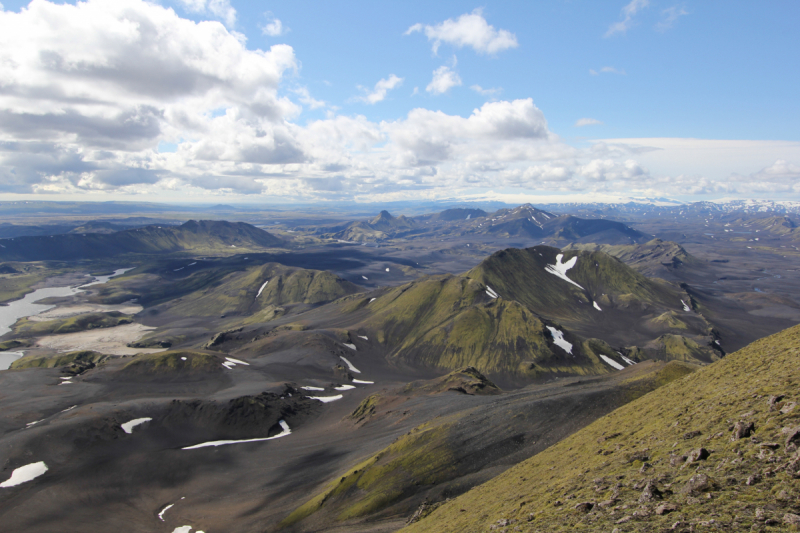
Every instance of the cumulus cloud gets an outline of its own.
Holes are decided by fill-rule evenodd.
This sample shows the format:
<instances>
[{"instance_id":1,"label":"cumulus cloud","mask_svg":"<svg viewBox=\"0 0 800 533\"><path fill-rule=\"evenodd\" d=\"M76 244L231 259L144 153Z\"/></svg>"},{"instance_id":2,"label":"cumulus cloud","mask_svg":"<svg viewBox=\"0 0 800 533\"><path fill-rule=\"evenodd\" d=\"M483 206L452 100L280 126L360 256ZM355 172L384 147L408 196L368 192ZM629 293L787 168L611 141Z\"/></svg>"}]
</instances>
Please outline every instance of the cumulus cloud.
<instances>
[{"instance_id":1,"label":"cumulus cloud","mask_svg":"<svg viewBox=\"0 0 800 533\"><path fill-rule=\"evenodd\" d=\"M640 11L648 6L650 2L649 0L632 0L622 8L622 20L611 24L605 34L605 38L618 33L626 33L629 28L633 25L635 15Z\"/></svg>"},{"instance_id":2,"label":"cumulus cloud","mask_svg":"<svg viewBox=\"0 0 800 533\"><path fill-rule=\"evenodd\" d=\"M600 125L604 123L596 119L590 118L579 118L574 125L574 126L579 127L581 127L593 125Z\"/></svg>"},{"instance_id":3,"label":"cumulus cloud","mask_svg":"<svg viewBox=\"0 0 800 533\"><path fill-rule=\"evenodd\" d=\"M180 2L189 12L210 14L224 21L226 25L230 28L234 27L236 22L237 14L236 10L231 6L229 0L180 0Z\"/></svg>"},{"instance_id":4,"label":"cumulus cloud","mask_svg":"<svg viewBox=\"0 0 800 533\"><path fill-rule=\"evenodd\" d=\"M462 85L462 81L459 75L449 66L443 65L434 71L432 80L426 88L426 91L435 95L440 95L445 93L453 87Z\"/></svg>"},{"instance_id":5,"label":"cumulus cloud","mask_svg":"<svg viewBox=\"0 0 800 533\"><path fill-rule=\"evenodd\" d=\"M489 96L493 97L500 94L502 92L502 88L484 88L477 84L470 86L470 89L484 96Z\"/></svg>"},{"instance_id":6,"label":"cumulus cloud","mask_svg":"<svg viewBox=\"0 0 800 533\"><path fill-rule=\"evenodd\" d=\"M157 198L206 199L210 196L269 194L270 198L325 201L337 198L368 201L449 197L466 189L605 194L680 194L755 191L800 191L800 143L784 141L722 141L687 139L598 139L583 149L568 145L550 130L544 114L530 98L492 101L460 115L417 107L402 117L377 121L358 115L345 116L289 77L299 68L293 48L277 44L265 50L248 50L240 37L217 20L192 22L157 4L140 0L90 0L72 5L38 0L19 13L0 11L0 189L1 193L88 194L100 199L142 194ZM437 70L428 92L440 94L461 83L454 62ZM380 101L403 80L390 74L361 96L369 103ZM299 123L302 109L325 109L325 118ZM186 0L193 9L210 9L208 0ZM495 96L494 89L472 86L480 95ZM575 125L594 123L586 117ZM158 152L167 143L171 151Z\"/></svg>"},{"instance_id":7,"label":"cumulus cloud","mask_svg":"<svg viewBox=\"0 0 800 533\"><path fill-rule=\"evenodd\" d=\"M663 32L673 27L674 25L680 17L685 16L689 14L683 6L676 5L663 10L661 14L662 18L655 26L656 30Z\"/></svg>"},{"instance_id":8,"label":"cumulus cloud","mask_svg":"<svg viewBox=\"0 0 800 533\"><path fill-rule=\"evenodd\" d=\"M372 90L362 88L366 94L356 99L370 104L374 104L384 100L388 91L393 89L402 84L403 80L404 79L392 74L387 78L382 79L377 82Z\"/></svg>"},{"instance_id":9,"label":"cumulus cloud","mask_svg":"<svg viewBox=\"0 0 800 533\"><path fill-rule=\"evenodd\" d=\"M101 169L123 163L127 153L154 150L160 140L172 142L188 138L179 151L207 161L227 158L234 162L300 162L306 159L287 123L301 108L277 92L284 72L298 68L293 49L286 45L276 45L268 50L248 51L237 36L215 21L195 23L177 16L172 10L138 0L90 0L76 5L35 2L19 13L0 11L0 79L4 79L4 90L0 96L0 140L32 140L51 143L54 147L87 160L92 149L110 150L113 155L82 170L96 173L98 182L117 185L139 179L146 184L169 172L150 173L144 172L114 173L125 178L109 178ZM195 1L186 7L221 12L226 3ZM0 157L4 164L22 165L18 153L4 149ZM22 174L34 173L44 178L48 170L33 166ZM300 100L314 108L318 102L301 93ZM75 186L96 181L85 177L81 180L67 180Z\"/></svg>"},{"instance_id":10,"label":"cumulus cloud","mask_svg":"<svg viewBox=\"0 0 800 533\"><path fill-rule=\"evenodd\" d=\"M480 8L468 14L463 14L455 20L449 19L441 23L432 26L419 23L413 25L406 31L405 35L417 32L424 32L429 41L433 41L432 48L435 55L438 50L443 42L459 48L467 46L482 54L492 54L519 46L515 34L503 29L498 30L487 22Z\"/></svg>"},{"instance_id":11,"label":"cumulus cloud","mask_svg":"<svg viewBox=\"0 0 800 533\"><path fill-rule=\"evenodd\" d=\"M288 28L285 28L280 19L274 17L271 12L267 12L266 15L268 18L268 22L264 24L261 28L263 34L268 36L275 37L282 35L288 31Z\"/></svg>"},{"instance_id":12,"label":"cumulus cloud","mask_svg":"<svg viewBox=\"0 0 800 533\"><path fill-rule=\"evenodd\" d=\"M614 67L608 66L604 66L599 71L592 69L589 71L591 75L608 74L613 74L626 75L625 69L618 69Z\"/></svg>"},{"instance_id":13,"label":"cumulus cloud","mask_svg":"<svg viewBox=\"0 0 800 533\"><path fill-rule=\"evenodd\" d=\"M302 103L307 106L311 109L316 109L324 107L327 105L324 101L313 98L310 94L308 88L304 87L297 87L291 91L298 95L298 100Z\"/></svg>"}]
</instances>

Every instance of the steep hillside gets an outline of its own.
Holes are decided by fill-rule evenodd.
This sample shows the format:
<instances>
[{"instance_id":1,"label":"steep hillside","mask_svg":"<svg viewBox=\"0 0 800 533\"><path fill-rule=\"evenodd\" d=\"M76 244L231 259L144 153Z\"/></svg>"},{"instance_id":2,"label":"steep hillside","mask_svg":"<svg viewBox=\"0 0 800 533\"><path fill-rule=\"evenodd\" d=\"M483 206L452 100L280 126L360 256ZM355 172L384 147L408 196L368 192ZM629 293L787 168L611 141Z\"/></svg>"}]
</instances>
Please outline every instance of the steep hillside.
<instances>
[{"instance_id":1,"label":"steep hillside","mask_svg":"<svg viewBox=\"0 0 800 533\"><path fill-rule=\"evenodd\" d=\"M283 241L267 232L245 223L235 223L223 221L197 221L191 220L179 226L150 226L111 233L94 233L25 237L3 240L0 250L0 260L34 261L49 260L96 259L126 254L156 254L182 252L207 253L259 250L282 245Z\"/></svg>"},{"instance_id":2,"label":"steep hillside","mask_svg":"<svg viewBox=\"0 0 800 533\"><path fill-rule=\"evenodd\" d=\"M254 321L263 320L267 314L273 315L277 307L289 304L316 304L329 301L361 291L359 287L329 272L288 267L277 263L268 263L262 265L231 273L209 286L205 286L184 296L178 301L170 302L167 306L171 313L182 316L212 316L222 314L238 316L248 316Z\"/></svg>"},{"instance_id":3,"label":"steep hillside","mask_svg":"<svg viewBox=\"0 0 800 533\"><path fill-rule=\"evenodd\" d=\"M546 245L525 249L508 249L496 253L465 275L489 287L501 297L515 300L538 315L560 322L567 328L584 337L596 337L618 345L643 345L660 334L671 333L694 336L698 339L708 336L711 328L703 317L692 309L690 296L677 288L662 281L646 278L617 259L602 252L561 251ZM676 318L671 321L658 320L665 313L673 313ZM707 339L702 343L707 344L712 341Z\"/></svg>"},{"instance_id":4,"label":"steep hillside","mask_svg":"<svg viewBox=\"0 0 800 533\"><path fill-rule=\"evenodd\" d=\"M453 370L470 366L487 373L532 378L546 373L593 374L607 373L610 369L592 351L584 348L583 341L555 323L541 319L520 303L491 296L484 284L464 276L447 275L421 279L406 285L390 289L373 301L361 300L351 305L350 312L365 306L369 311L369 317L352 327L364 331L389 348L388 358L397 364L418 368L423 367ZM618 354L608 350L618 359Z\"/></svg>"},{"instance_id":5,"label":"steep hillside","mask_svg":"<svg viewBox=\"0 0 800 533\"><path fill-rule=\"evenodd\" d=\"M385 391L369 396L343 423L356 423L352 430L355 437L362 431L391 420L395 410L411 411L425 404L430 408L446 398L463 406L459 412L434 418L402 436L389 446L331 479L314 495L288 515L277 529L284 527L292 531L318 531L322 524L338 523L353 530L358 520L398 516L410 517L422 502L436 502L463 492L550 445L614 408L694 370L692 366L674 362L668 364L652 362L629 368L623 375L611 375L585 383L575 382L503 393L473 369L464 369L435 380L411 383L399 390ZM464 381L478 387L470 393L464 388ZM460 395L477 395L469 399ZM426 395L437 395L436 400Z\"/></svg>"},{"instance_id":6,"label":"steep hillside","mask_svg":"<svg viewBox=\"0 0 800 533\"><path fill-rule=\"evenodd\" d=\"M800 526L800 409L796 408L800 397L800 325L758 341L716 363L646 395L600 419L556 445L518 465L489 482L438 508L428 517L404 530L409 532L550 531L786 531Z\"/></svg>"}]
</instances>

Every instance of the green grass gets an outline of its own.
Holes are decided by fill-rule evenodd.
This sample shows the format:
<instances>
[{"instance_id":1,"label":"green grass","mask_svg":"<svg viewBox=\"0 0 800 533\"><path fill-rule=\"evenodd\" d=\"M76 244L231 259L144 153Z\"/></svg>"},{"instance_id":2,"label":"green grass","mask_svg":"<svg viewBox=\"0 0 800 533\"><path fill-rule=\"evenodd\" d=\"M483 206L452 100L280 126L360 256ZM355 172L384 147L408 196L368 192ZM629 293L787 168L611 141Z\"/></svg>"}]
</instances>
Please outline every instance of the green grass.
<instances>
[{"instance_id":1,"label":"green grass","mask_svg":"<svg viewBox=\"0 0 800 533\"><path fill-rule=\"evenodd\" d=\"M126 374L135 374L152 375L167 374L182 371L219 371L220 363L216 356L200 352L177 350L148 354L142 354L138 355L125 365L121 371Z\"/></svg>"},{"instance_id":2,"label":"green grass","mask_svg":"<svg viewBox=\"0 0 800 533\"><path fill-rule=\"evenodd\" d=\"M13 335L20 337L33 337L52 334L65 334L99 328L108 328L133 322L133 317L115 311L106 313L88 313L66 318L46 321L35 321L24 318L20 319L13 327Z\"/></svg>"},{"instance_id":3,"label":"green grass","mask_svg":"<svg viewBox=\"0 0 800 533\"><path fill-rule=\"evenodd\" d=\"M676 522L694 523L713 519L719 531L787 531L782 516L788 512L797 513L800 488L789 463L800 460L800 452L788 447L783 429L800 425L800 408L781 413L781 407L800 400L800 327L795 327L756 342L726 358L645 395L606 416L550 448L435 510L430 516L406 529L410 532L461 532L486 531L500 520L512 520L511 525L497 530L540 532L579 531L666 531ZM714 479L714 488L708 492L686 493L690 478L702 474ZM639 503L645 481L654 481L663 493L663 500ZM755 423L753 438L731 439L733 424L740 420ZM711 452L707 459L688 464L680 458L701 446ZM580 502L609 502L584 514L574 508ZM663 515L653 513L660 503L674 504L676 511ZM786 395L772 411L767 401L771 395ZM756 510L760 509L774 524L757 519ZM745 482L752 475L763 476L751 484ZM776 448L762 447L760 443L775 443Z\"/></svg>"},{"instance_id":4,"label":"green grass","mask_svg":"<svg viewBox=\"0 0 800 533\"><path fill-rule=\"evenodd\" d=\"M63 367L71 365L84 366L93 366L100 363L109 357L106 355L91 351L76 351L52 356L25 356L14 361L9 368L14 369L39 368L50 368Z\"/></svg>"}]
</instances>

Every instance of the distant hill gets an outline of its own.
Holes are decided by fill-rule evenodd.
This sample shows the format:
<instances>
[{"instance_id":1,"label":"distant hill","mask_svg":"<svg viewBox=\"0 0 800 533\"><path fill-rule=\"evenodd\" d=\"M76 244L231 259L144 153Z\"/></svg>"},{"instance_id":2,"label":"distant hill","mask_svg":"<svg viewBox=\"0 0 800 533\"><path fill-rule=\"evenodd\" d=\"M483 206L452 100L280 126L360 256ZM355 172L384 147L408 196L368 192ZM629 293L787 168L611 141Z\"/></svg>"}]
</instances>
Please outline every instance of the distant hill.
<instances>
[{"instance_id":1,"label":"distant hill","mask_svg":"<svg viewBox=\"0 0 800 533\"><path fill-rule=\"evenodd\" d=\"M800 327L795 327L755 342L716 363L658 389L601 418L552 447L511 468L499 476L434 510L429 516L404 530L410 533L423 532L532 531L741 531L793 531L800 527L800 508L797 479L800 475L800 414L797 408L800 377Z\"/></svg>"},{"instance_id":2,"label":"distant hill","mask_svg":"<svg viewBox=\"0 0 800 533\"><path fill-rule=\"evenodd\" d=\"M696 274L707 270L707 263L698 259L685 250L682 246L674 242L654 239L643 244L627 245L592 244L573 244L565 248L566 250L601 251L618 258L639 272L650 277L659 277L665 279L680 279L688 274L687 270L692 269L691 274Z\"/></svg>"},{"instance_id":3,"label":"distant hill","mask_svg":"<svg viewBox=\"0 0 800 533\"><path fill-rule=\"evenodd\" d=\"M272 234L248 224L222 221L191 220L179 226L149 226L110 233L94 233L57 235L34 237L24 237L0 240L0 260L24 261L90 259L116 256L122 254L156 254L182 252L203 253L218 252L224 250L229 252L236 247L246 251L280 246L284 242Z\"/></svg>"},{"instance_id":4,"label":"distant hill","mask_svg":"<svg viewBox=\"0 0 800 533\"><path fill-rule=\"evenodd\" d=\"M329 237L345 241L360 242L373 242L387 239L412 229L418 224L412 219L402 215L398 217L393 217L389 212L384 210L371 220L355 222L348 225L342 230L328 236Z\"/></svg>"},{"instance_id":5,"label":"distant hill","mask_svg":"<svg viewBox=\"0 0 800 533\"><path fill-rule=\"evenodd\" d=\"M438 213L416 217L393 216L385 210L369 221L354 222L337 228L320 228L320 236L355 242L376 242L396 238L419 238L456 237L467 238L471 236L491 239L515 237L531 240L550 238L560 242L594 242L610 244L628 244L646 242L650 237L620 222L604 219L584 219L568 215L557 215L525 204L514 209L502 209L490 214L480 209L458 208L449 209Z\"/></svg>"}]
</instances>

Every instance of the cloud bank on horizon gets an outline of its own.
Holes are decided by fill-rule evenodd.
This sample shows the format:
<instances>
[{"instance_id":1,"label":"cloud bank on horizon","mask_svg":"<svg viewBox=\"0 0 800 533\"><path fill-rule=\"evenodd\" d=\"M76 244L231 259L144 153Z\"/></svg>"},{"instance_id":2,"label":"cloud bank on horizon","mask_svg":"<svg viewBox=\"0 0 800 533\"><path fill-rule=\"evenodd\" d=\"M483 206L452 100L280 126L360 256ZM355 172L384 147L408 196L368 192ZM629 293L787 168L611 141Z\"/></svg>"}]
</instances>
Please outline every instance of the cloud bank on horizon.
<instances>
[{"instance_id":1,"label":"cloud bank on horizon","mask_svg":"<svg viewBox=\"0 0 800 533\"><path fill-rule=\"evenodd\" d=\"M693 195L800 195L800 143L797 140L696 140L669 136L629 137L621 125L600 134L614 137L587 139L577 137L616 122L613 116L587 117L579 110L556 133L530 94L497 99L504 89L478 75L502 56L527 47L516 32L489 23L480 8L437 22L414 22L411 26L398 21L397 46L430 46L428 60L439 63L433 71L420 67L419 74L376 64L383 71L364 86L353 83L353 95L339 102L299 83L303 60L291 45L276 42L264 48L249 48L247 36L238 30L241 17L229 0L178 0L173 8L139 0L89 0L74 5L35 0L17 11L0 8L0 196L10 200L15 194L85 195L86 198L118 199L132 196L195 199L221 195L262 195L287 200L355 199L362 201L467 197L487 191L689 197ZM683 5L654 10L656 2L633 0L620 13L610 13L606 33L597 30L600 42L624 38L649 8L660 18L651 31L663 34L692 15ZM265 13L257 31L264 39L286 38L300 32L302 20L291 20L291 33L276 13ZM412 76L428 76L408 97L409 104L402 112L380 119L369 111L394 101L395 109ZM614 73L632 77L616 67L575 67L582 74ZM460 105L454 100L456 91L483 99L478 105ZM455 54L468 55L471 62L464 70Z\"/></svg>"}]
</instances>

